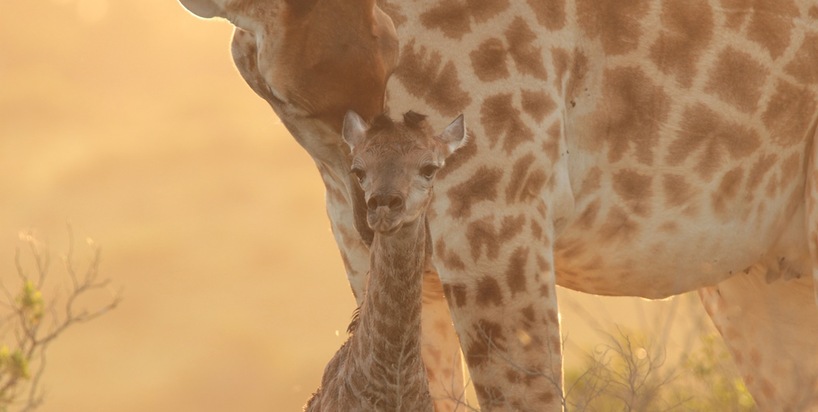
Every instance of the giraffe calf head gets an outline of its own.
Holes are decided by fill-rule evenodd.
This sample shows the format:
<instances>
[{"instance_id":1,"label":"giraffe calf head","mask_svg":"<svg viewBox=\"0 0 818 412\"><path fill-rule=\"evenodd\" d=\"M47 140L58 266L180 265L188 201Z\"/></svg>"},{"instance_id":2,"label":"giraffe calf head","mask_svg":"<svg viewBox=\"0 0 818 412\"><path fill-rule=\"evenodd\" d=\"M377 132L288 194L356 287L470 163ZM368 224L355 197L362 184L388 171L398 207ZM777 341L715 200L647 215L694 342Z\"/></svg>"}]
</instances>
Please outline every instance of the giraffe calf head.
<instances>
[{"instance_id":1,"label":"giraffe calf head","mask_svg":"<svg viewBox=\"0 0 818 412\"><path fill-rule=\"evenodd\" d=\"M380 233L393 233L405 224L416 221L426 209L432 196L433 181L437 171L443 166L446 158L466 142L466 137L463 115L459 116L440 133L436 134L427 123L424 116L411 111L406 113L401 122L396 122L385 115L379 115L370 126L355 112L350 111L345 115L342 136L351 149L353 158L351 170L364 192L367 222L371 229Z\"/></svg>"}]
</instances>

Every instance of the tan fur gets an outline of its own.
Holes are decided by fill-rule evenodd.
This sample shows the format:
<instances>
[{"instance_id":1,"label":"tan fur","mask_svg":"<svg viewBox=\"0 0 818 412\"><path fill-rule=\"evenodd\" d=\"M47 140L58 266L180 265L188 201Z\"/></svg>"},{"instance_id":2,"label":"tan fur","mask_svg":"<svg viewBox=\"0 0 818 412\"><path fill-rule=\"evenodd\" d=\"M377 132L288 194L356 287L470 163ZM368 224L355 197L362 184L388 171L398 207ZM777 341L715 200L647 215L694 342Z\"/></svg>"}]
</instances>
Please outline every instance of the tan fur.
<instances>
[{"instance_id":1,"label":"tan fur","mask_svg":"<svg viewBox=\"0 0 818 412\"><path fill-rule=\"evenodd\" d=\"M580 0L382 1L378 5L394 20L401 41L400 58L388 87L388 106L393 113L421 106L434 126L461 112L471 119L473 143L454 156L442 172L428 216L435 246L434 267L439 273L479 399L484 410L558 410L561 406L561 355L555 284L591 293L659 298L699 289L706 308L725 339L755 399L763 410L804 410L816 407L814 342L818 341L812 277L818 275L818 219L815 204L815 136L818 120L818 7L810 0L739 1L735 0ZM345 167L317 161L328 188L330 217L355 291L362 293L365 254L349 206L358 196L337 183ZM310 153L340 153L325 148L341 145L332 127L290 128ZM430 378L446 365L426 357ZM424 333L431 345L449 335Z\"/></svg>"}]
</instances>

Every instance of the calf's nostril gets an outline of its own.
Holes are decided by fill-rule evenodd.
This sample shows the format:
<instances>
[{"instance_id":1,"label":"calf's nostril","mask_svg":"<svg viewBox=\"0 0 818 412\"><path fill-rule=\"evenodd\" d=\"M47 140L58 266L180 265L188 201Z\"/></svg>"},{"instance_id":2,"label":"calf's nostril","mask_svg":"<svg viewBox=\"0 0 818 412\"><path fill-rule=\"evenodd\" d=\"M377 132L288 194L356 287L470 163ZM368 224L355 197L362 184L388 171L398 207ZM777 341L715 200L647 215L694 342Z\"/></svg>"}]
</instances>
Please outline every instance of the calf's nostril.
<instances>
[{"instance_id":1,"label":"calf's nostril","mask_svg":"<svg viewBox=\"0 0 818 412\"><path fill-rule=\"evenodd\" d=\"M398 195L390 195L375 195L370 198L367 202L367 206L369 210L375 210L380 207L387 207L390 211L394 211L399 210L404 207L404 201L402 197Z\"/></svg>"},{"instance_id":2,"label":"calf's nostril","mask_svg":"<svg viewBox=\"0 0 818 412\"><path fill-rule=\"evenodd\" d=\"M403 206L403 199L398 196L393 196L393 197L389 202L388 207L389 205L390 210L398 210L402 208Z\"/></svg>"}]
</instances>

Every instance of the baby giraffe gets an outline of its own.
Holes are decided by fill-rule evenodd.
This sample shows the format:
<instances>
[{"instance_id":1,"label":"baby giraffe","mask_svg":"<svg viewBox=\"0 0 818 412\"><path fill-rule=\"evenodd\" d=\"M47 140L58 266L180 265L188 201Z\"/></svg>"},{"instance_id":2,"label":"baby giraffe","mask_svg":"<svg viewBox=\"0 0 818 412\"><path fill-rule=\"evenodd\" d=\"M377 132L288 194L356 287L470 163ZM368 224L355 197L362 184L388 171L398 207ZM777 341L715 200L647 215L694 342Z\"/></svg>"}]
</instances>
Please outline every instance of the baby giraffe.
<instances>
[{"instance_id":1,"label":"baby giraffe","mask_svg":"<svg viewBox=\"0 0 818 412\"><path fill-rule=\"evenodd\" d=\"M370 252L370 267L365 296L349 328L350 337L326 366L321 385L304 407L304 411L434 411L420 349L421 323L422 277L431 256L431 245L426 216L426 211L432 196L433 179L446 158L465 143L465 129L462 114L439 134L434 134L422 115L410 111L404 115L402 122L395 122L385 115L378 116L369 127L355 112L348 112L344 120L343 137L351 149L353 158L351 170L365 193L365 211L367 223L375 233Z\"/></svg>"}]
</instances>

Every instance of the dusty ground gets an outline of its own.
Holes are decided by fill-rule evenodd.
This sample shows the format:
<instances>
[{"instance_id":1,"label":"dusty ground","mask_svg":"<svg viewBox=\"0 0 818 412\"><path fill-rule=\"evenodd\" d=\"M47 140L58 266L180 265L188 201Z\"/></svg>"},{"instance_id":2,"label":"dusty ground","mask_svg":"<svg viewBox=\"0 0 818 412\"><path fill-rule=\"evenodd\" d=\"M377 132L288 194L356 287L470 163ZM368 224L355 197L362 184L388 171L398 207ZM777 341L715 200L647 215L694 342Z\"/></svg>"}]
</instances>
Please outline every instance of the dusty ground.
<instances>
[{"instance_id":1,"label":"dusty ground","mask_svg":"<svg viewBox=\"0 0 818 412\"><path fill-rule=\"evenodd\" d=\"M0 9L0 279L15 279L13 258L19 231L34 228L54 251L53 279L64 276L57 259L67 246L66 222L70 222L78 239L92 238L103 248L102 270L124 294L122 306L103 318L68 331L52 347L44 383L48 393L43 411L298 411L317 384L324 365L342 342L353 304L323 207L323 189L311 160L292 140L267 105L253 94L233 68L228 49L231 28L227 23L204 21L192 17L174 1L124 2L105 0L3 1ZM563 324L568 334L568 368L577 361L577 348L588 347L599 338L592 329L620 322L650 330L663 330L662 322L671 314L672 302L649 303L636 299L604 299L561 291ZM682 302L670 344L687 343L687 325L703 320ZM81 261L88 258L89 249L80 242L76 252Z\"/></svg>"}]
</instances>

